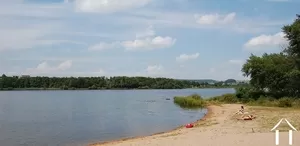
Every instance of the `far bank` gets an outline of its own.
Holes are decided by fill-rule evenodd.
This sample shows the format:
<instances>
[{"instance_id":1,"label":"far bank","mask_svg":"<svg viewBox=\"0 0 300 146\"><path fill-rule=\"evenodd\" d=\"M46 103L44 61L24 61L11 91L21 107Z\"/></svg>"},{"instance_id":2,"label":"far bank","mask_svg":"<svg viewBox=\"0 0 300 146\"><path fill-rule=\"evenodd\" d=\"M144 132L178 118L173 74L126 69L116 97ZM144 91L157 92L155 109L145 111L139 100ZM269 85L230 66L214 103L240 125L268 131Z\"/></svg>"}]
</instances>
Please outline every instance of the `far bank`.
<instances>
[{"instance_id":1,"label":"far bank","mask_svg":"<svg viewBox=\"0 0 300 146\"><path fill-rule=\"evenodd\" d=\"M167 89L161 88L157 88L159 89L153 88L99 88L95 89L89 88L4 88L0 89L0 93L2 91L44 91L48 91L71 90L71 91L74 90L92 90L176 90L193 89L224 89L222 88L232 89L240 87L241 86L224 86L216 87L212 86L210 87L203 87L185 88L175 88L177 89L169 88L171 89L165 88Z\"/></svg>"}]
</instances>

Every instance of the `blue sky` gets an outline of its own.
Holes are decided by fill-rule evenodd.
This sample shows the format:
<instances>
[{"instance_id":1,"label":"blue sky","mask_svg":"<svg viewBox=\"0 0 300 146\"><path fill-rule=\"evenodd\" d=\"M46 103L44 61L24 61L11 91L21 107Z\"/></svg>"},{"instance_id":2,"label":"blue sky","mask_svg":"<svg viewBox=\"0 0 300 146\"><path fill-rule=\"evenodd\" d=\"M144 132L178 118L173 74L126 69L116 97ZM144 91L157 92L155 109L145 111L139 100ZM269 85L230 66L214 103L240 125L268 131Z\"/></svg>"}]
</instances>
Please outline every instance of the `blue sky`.
<instances>
[{"instance_id":1,"label":"blue sky","mask_svg":"<svg viewBox=\"0 0 300 146\"><path fill-rule=\"evenodd\" d=\"M265 53L277 52L287 43L281 30L283 25L292 23L299 10L300 0L232 0L228 1L222 0L9 0L0 0L0 72L10 75L17 75L28 74L34 76L124 76L138 76L165 77L191 79L199 79L210 78L220 80L231 78L244 79L240 70L242 65L251 53L258 55Z\"/></svg>"}]
</instances>

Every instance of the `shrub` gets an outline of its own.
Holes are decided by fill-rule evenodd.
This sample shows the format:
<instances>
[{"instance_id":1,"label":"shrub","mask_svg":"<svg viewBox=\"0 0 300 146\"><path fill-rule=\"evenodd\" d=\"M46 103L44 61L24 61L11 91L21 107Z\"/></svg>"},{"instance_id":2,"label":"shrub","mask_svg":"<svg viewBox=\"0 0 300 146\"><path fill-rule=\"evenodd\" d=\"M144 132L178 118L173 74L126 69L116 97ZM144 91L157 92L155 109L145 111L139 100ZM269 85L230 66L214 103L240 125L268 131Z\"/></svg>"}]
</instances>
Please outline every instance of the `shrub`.
<instances>
[{"instance_id":1,"label":"shrub","mask_svg":"<svg viewBox=\"0 0 300 146\"><path fill-rule=\"evenodd\" d=\"M201 108L205 107L206 103L201 97L202 96L194 94L189 96L183 97L175 96L174 99L174 103L178 105L183 108Z\"/></svg>"},{"instance_id":2,"label":"shrub","mask_svg":"<svg viewBox=\"0 0 300 146\"><path fill-rule=\"evenodd\" d=\"M272 97L268 97L263 96L259 97L257 100L253 100L246 103L249 105L263 106L276 107L300 107L300 100L297 100L293 98L289 97L285 97L277 99Z\"/></svg>"},{"instance_id":3,"label":"shrub","mask_svg":"<svg viewBox=\"0 0 300 146\"><path fill-rule=\"evenodd\" d=\"M294 98L284 97L279 99L278 98L277 105L279 107L292 107L293 106L293 102L296 100Z\"/></svg>"},{"instance_id":4,"label":"shrub","mask_svg":"<svg viewBox=\"0 0 300 146\"><path fill-rule=\"evenodd\" d=\"M68 87L64 85L59 88L63 90L68 90Z\"/></svg>"},{"instance_id":5,"label":"shrub","mask_svg":"<svg viewBox=\"0 0 300 146\"><path fill-rule=\"evenodd\" d=\"M247 98L249 97L249 88L245 87L240 87L235 89L236 91L236 97L240 99Z\"/></svg>"},{"instance_id":6,"label":"shrub","mask_svg":"<svg viewBox=\"0 0 300 146\"><path fill-rule=\"evenodd\" d=\"M202 100L202 97L200 95L196 94L192 94L191 96L190 94L190 97L196 100Z\"/></svg>"},{"instance_id":7,"label":"shrub","mask_svg":"<svg viewBox=\"0 0 300 146\"><path fill-rule=\"evenodd\" d=\"M97 88L97 86L93 85L87 89L92 90L96 90Z\"/></svg>"},{"instance_id":8,"label":"shrub","mask_svg":"<svg viewBox=\"0 0 300 146\"><path fill-rule=\"evenodd\" d=\"M292 105L293 107L300 108L300 99L298 98L299 99L295 99Z\"/></svg>"},{"instance_id":9,"label":"shrub","mask_svg":"<svg viewBox=\"0 0 300 146\"><path fill-rule=\"evenodd\" d=\"M12 87L8 87L7 90L13 90L15 88Z\"/></svg>"},{"instance_id":10,"label":"shrub","mask_svg":"<svg viewBox=\"0 0 300 146\"><path fill-rule=\"evenodd\" d=\"M300 98L287 97L279 98L279 99L269 96L264 96L262 95L258 97L254 98L246 97L238 98L236 94L225 94L223 95L210 98L204 100L200 95L194 94L189 96L183 97L177 97L179 96L174 97L174 103L178 105L183 108L202 108L210 104L222 104L226 103L230 104L235 103L239 103L241 102L248 105L257 106L282 107L291 107L300 108ZM247 94L242 94L245 95Z\"/></svg>"},{"instance_id":11,"label":"shrub","mask_svg":"<svg viewBox=\"0 0 300 146\"><path fill-rule=\"evenodd\" d=\"M236 96L235 94L223 94L225 95L218 96L208 99L210 101L214 101L222 103L235 103L239 102L239 100Z\"/></svg>"},{"instance_id":12,"label":"shrub","mask_svg":"<svg viewBox=\"0 0 300 146\"><path fill-rule=\"evenodd\" d=\"M239 99L241 103L248 104L246 103L251 103L255 102L255 99L247 97L248 98L245 98Z\"/></svg>"},{"instance_id":13,"label":"shrub","mask_svg":"<svg viewBox=\"0 0 300 146\"><path fill-rule=\"evenodd\" d=\"M263 106L273 106L275 105L274 101L276 101L275 99L271 97L261 96L260 97L255 100L256 99L248 98L250 99L246 102L243 103L250 105Z\"/></svg>"},{"instance_id":14,"label":"shrub","mask_svg":"<svg viewBox=\"0 0 300 146\"><path fill-rule=\"evenodd\" d=\"M223 102L228 103L237 103L239 101L235 94L225 94L221 97L223 98Z\"/></svg>"},{"instance_id":15,"label":"shrub","mask_svg":"<svg viewBox=\"0 0 300 146\"><path fill-rule=\"evenodd\" d=\"M236 97L241 100L243 101L247 101L251 99L257 100L258 98L262 96L266 96L265 92L264 91L260 91L255 89L254 88L249 86L244 86L246 87L239 87L235 89L236 91Z\"/></svg>"}]
</instances>

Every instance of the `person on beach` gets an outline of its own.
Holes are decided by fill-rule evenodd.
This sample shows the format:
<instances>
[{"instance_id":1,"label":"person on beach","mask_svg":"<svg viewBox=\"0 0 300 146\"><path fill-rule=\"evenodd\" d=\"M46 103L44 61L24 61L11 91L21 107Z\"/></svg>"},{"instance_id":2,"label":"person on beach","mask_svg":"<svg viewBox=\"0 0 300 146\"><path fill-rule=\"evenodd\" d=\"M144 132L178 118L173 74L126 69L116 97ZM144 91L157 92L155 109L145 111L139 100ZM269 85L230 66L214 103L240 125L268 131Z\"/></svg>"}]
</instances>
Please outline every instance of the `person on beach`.
<instances>
[{"instance_id":1,"label":"person on beach","mask_svg":"<svg viewBox=\"0 0 300 146\"><path fill-rule=\"evenodd\" d=\"M244 113L244 106L241 106L240 112L243 113Z\"/></svg>"},{"instance_id":2,"label":"person on beach","mask_svg":"<svg viewBox=\"0 0 300 146\"><path fill-rule=\"evenodd\" d=\"M244 106L241 106L241 109L236 112L235 114L244 114Z\"/></svg>"},{"instance_id":3,"label":"person on beach","mask_svg":"<svg viewBox=\"0 0 300 146\"><path fill-rule=\"evenodd\" d=\"M247 115L249 116L242 116L242 118L237 119L239 120L251 120L255 119L255 116L251 115Z\"/></svg>"}]
</instances>

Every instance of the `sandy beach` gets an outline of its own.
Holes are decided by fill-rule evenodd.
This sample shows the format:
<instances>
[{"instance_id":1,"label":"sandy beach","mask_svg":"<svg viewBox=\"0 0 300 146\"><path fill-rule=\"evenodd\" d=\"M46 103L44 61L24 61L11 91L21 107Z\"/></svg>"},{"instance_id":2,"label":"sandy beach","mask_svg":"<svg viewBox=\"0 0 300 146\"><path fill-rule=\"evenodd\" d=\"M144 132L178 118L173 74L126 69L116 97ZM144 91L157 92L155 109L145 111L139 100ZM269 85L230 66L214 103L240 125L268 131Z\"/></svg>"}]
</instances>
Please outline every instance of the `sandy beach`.
<instances>
[{"instance_id":1,"label":"sandy beach","mask_svg":"<svg viewBox=\"0 0 300 146\"><path fill-rule=\"evenodd\" d=\"M89 146L142 146L146 145L151 146L200 146L198 145L208 146L275 146L275 132L270 131L279 121L282 118L287 118L292 125L298 130L299 128L300 112L299 110L278 108L258 107L245 107L245 111L256 116L256 118L248 121L242 120L237 120L242 116L235 113L239 110L241 105L237 104L226 104L218 106L214 105L208 107L209 111L207 115L201 120L194 123L196 127L188 129L184 127L179 128L170 132L163 133L145 137L134 138L101 143L92 144ZM284 146L288 145L288 134L287 130L290 130L286 123L282 123L280 129L280 146ZM294 130L293 135L293 145L300 145L300 133Z\"/></svg>"}]
</instances>

